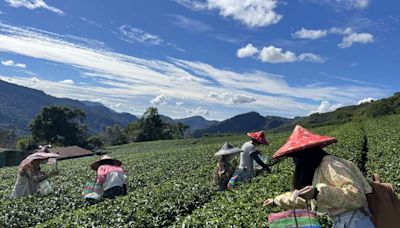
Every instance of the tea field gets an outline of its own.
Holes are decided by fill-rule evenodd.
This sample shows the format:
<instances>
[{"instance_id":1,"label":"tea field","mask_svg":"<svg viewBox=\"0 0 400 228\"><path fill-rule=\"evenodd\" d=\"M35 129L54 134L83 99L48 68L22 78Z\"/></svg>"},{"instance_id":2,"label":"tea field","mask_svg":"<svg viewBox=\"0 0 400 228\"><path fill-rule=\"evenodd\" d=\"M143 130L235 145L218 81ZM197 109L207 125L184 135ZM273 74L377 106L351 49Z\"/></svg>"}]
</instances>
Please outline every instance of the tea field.
<instances>
[{"instance_id":1,"label":"tea field","mask_svg":"<svg viewBox=\"0 0 400 228\"><path fill-rule=\"evenodd\" d=\"M260 172L249 182L244 183L232 190L218 193L213 183L213 177L216 159L213 155L226 141L240 147L247 139L245 135L225 137L148 142L130 144L107 148L107 153L123 162L129 178L129 194L112 201L106 200L90 206L86 205L80 194L86 181L92 181L96 178L94 171L90 170L90 164L98 158L92 157L59 162L60 175L50 179L56 191L51 195L43 197L29 197L13 200L9 198L16 178L17 167L0 168L0 227L155 227L264 227L268 224L266 218L269 213L278 212L279 208L266 208L262 206L263 200L290 190L292 167L292 163L289 159L273 165L271 174ZM368 175L376 172L381 174L383 180L391 183L400 191L400 158L398 154L400 138L400 114L377 119L373 119L361 122L353 122L338 126L329 126L312 129L314 132L337 137L338 143L327 148L328 152L353 161ZM290 133L266 134L271 144L267 147L262 147L263 154L270 156L285 142ZM328 228L329 220L322 216L321 221Z\"/></svg>"}]
</instances>

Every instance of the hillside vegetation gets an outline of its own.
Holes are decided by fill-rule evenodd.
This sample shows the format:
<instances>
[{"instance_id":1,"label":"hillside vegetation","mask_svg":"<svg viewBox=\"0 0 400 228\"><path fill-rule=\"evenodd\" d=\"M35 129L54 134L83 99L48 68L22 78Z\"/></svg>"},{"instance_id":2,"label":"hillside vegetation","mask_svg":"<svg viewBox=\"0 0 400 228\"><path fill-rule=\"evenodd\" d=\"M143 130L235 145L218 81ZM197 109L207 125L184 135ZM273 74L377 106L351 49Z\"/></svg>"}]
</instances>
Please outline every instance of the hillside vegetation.
<instances>
[{"instance_id":1,"label":"hillside vegetation","mask_svg":"<svg viewBox=\"0 0 400 228\"><path fill-rule=\"evenodd\" d=\"M87 158L76 160L62 161L58 164L62 174L52 179L55 190L55 194L45 197L30 197L14 200L8 199L16 177L16 167L0 169L0 199L2 203L0 207L0 227L8 226L17 227L30 227L97 226L102 225L140 227L183 227L211 227L220 226L243 227L265 227L267 223L266 217L269 213L278 212L279 208L266 208L261 205L264 199L290 190L292 167L292 161L288 159L274 166L272 174L260 173L248 183L242 184L235 189L223 192L216 192L212 181L216 159L213 155L226 140L238 147L248 139L244 135L238 136L136 143L107 148L110 154L124 162L129 178L129 194L114 201L104 201L92 206L86 206L80 195L85 182L94 180L95 174L88 166L97 158ZM351 122L344 124L313 128L316 133L336 136L339 142L326 148L329 152L353 161L368 175L374 172L381 174L383 180L393 183L397 191L400 190L400 163L398 155L400 132L400 115L392 115L381 118ZM285 142L290 132L266 134L272 145L263 148L263 153L270 156ZM324 216L320 219L324 226L329 226L329 221Z\"/></svg>"}]
</instances>

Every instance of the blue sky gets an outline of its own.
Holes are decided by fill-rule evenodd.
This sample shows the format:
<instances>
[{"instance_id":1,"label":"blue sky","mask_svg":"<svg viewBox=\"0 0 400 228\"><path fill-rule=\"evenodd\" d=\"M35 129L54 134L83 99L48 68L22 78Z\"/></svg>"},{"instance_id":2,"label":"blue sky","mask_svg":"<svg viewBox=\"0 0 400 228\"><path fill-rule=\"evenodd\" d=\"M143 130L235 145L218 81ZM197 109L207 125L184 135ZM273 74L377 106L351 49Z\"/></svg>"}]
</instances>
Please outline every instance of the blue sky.
<instances>
[{"instance_id":1,"label":"blue sky","mask_svg":"<svg viewBox=\"0 0 400 228\"><path fill-rule=\"evenodd\" d=\"M53 96L100 102L117 111L141 115L148 106L157 106L161 113L176 118L200 115L208 119L225 119L234 115L255 110L263 115L275 115L289 117L304 116L314 112L332 111L339 107L389 96L399 90L400 31L400 2L393 0L382 1L372 0L245 0L151 0L119 1L70 0L66 1L44 0L1 0L0 5L0 79L21 85L43 90Z\"/></svg>"}]
</instances>

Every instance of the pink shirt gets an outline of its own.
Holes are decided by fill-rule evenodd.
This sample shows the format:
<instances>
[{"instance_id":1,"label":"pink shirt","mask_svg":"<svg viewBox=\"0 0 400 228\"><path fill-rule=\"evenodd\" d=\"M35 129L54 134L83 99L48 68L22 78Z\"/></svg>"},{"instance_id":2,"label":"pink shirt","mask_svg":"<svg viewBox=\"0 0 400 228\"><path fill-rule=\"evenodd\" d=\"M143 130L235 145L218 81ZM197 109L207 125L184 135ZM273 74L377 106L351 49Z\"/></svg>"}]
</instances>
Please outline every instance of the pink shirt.
<instances>
[{"instance_id":1,"label":"pink shirt","mask_svg":"<svg viewBox=\"0 0 400 228\"><path fill-rule=\"evenodd\" d=\"M108 174L112 172L119 172L124 174L125 172L123 168L119 166L107 165L102 165L98 168L97 173L97 182L101 184L102 184L106 181L107 175Z\"/></svg>"}]
</instances>

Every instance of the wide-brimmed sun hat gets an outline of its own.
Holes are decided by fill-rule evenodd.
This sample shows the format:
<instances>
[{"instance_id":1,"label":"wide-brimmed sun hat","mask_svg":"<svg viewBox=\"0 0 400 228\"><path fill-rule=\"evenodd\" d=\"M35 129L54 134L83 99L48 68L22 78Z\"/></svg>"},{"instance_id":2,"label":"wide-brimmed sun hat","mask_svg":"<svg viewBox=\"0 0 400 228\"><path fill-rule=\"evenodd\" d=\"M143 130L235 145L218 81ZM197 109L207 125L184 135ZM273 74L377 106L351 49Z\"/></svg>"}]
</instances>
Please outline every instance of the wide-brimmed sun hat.
<instances>
[{"instance_id":1,"label":"wide-brimmed sun hat","mask_svg":"<svg viewBox=\"0 0 400 228\"><path fill-rule=\"evenodd\" d=\"M59 158L61 156L59 155L54 153L46 152L38 152L34 153L25 158L20 164L19 169L23 170L25 166L30 164L34 161L36 160L40 160L55 161L55 159Z\"/></svg>"},{"instance_id":2,"label":"wide-brimmed sun hat","mask_svg":"<svg viewBox=\"0 0 400 228\"><path fill-rule=\"evenodd\" d=\"M215 152L215 156L219 156L228 155L240 153L243 151L239 148L235 147L227 142L225 142L221 149L216 153Z\"/></svg>"},{"instance_id":3,"label":"wide-brimmed sun hat","mask_svg":"<svg viewBox=\"0 0 400 228\"><path fill-rule=\"evenodd\" d=\"M335 137L325 136L315 134L299 125L296 126L290 137L288 139L286 143L277 151L275 153L272 158L274 159L292 155L297 152L302 150L311 148L316 147L322 148L338 141Z\"/></svg>"},{"instance_id":4,"label":"wide-brimmed sun hat","mask_svg":"<svg viewBox=\"0 0 400 228\"><path fill-rule=\"evenodd\" d=\"M269 143L265 138L264 132L263 131L259 131L257 132L253 132L247 133L247 136L261 144L269 145Z\"/></svg>"},{"instance_id":5,"label":"wide-brimmed sun hat","mask_svg":"<svg viewBox=\"0 0 400 228\"><path fill-rule=\"evenodd\" d=\"M121 166L122 164L122 162L107 155L104 155L98 160L93 163L92 163L91 167L93 170L97 170L101 165L108 164L117 166Z\"/></svg>"}]
</instances>

